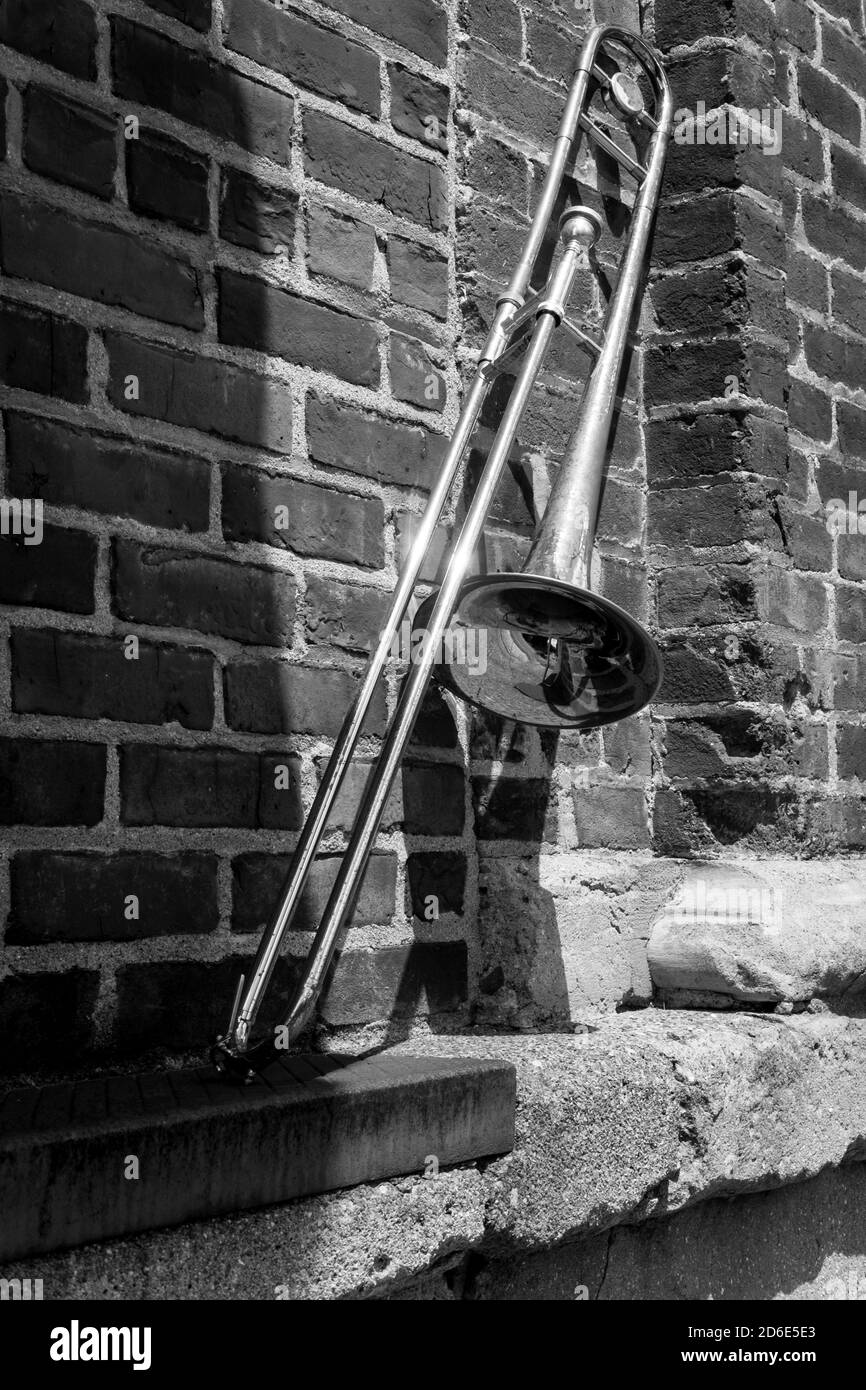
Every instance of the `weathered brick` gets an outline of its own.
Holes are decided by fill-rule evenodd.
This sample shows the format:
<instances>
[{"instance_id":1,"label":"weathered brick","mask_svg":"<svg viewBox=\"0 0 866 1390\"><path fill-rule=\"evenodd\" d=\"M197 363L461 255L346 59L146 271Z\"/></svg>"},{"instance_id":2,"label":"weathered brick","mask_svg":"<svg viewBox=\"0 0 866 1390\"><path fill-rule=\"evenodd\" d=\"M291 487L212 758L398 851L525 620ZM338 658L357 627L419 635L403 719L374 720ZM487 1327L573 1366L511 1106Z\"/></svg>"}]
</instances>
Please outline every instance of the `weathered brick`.
<instances>
[{"instance_id":1,"label":"weathered brick","mask_svg":"<svg viewBox=\"0 0 866 1390\"><path fill-rule=\"evenodd\" d=\"M41 543L37 545L26 544L26 537L0 533L0 602L38 607L78 613L92 613L94 609L94 586L97 556L97 540L90 533L44 524Z\"/></svg>"},{"instance_id":2,"label":"weathered brick","mask_svg":"<svg viewBox=\"0 0 866 1390\"><path fill-rule=\"evenodd\" d=\"M805 382L795 379L791 381L788 396L788 410L790 426L818 441L829 441L832 433L832 399L827 394Z\"/></svg>"},{"instance_id":3,"label":"weathered brick","mask_svg":"<svg viewBox=\"0 0 866 1390\"><path fill-rule=\"evenodd\" d=\"M393 235L389 237L387 257L392 298L410 307L431 313L442 320L448 317L448 261L435 250Z\"/></svg>"},{"instance_id":4,"label":"weathered brick","mask_svg":"<svg viewBox=\"0 0 866 1390\"><path fill-rule=\"evenodd\" d=\"M258 541L273 546L290 549L300 554L353 562L364 567L379 568L383 563L384 510L380 500L336 491L258 469L227 465L223 469L222 496L222 525L225 538L236 541Z\"/></svg>"},{"instance_id":5,"label":"weathered brick","mask_svg":"<svg viewBox=\"0 0 866 1390\"><path fill-rule=\"evenodd\" d=\"M803 512L788 499L780 499L778 508L780 523L784 532L786 550L798 570L828 572L832 565L832 540L826 525L826 518L820 514L811 514Z\"/></svg>"},{"instance_id":6,"label":"weathered brick","mask_svg":"<svg viewBox=\"0 0 866 1390\"><path fill-rule=\"evenodd\" d=\"M464 769L449 764L431 763L408 763L403 766L400 780L403 800L405 833L411 835L461 835L464 823Z\"/></svg>"},{"instance_id":7,"label":"weathered brick","mask_svg":"<svg viewBox=\"0 0 866 1390\"><path fill-rule=\"evenodd\" d=\"M324 738L335 737L358 687L359 677L345 670L295 665L283 661L265 660L251 661L232 661L226 666L224 679L226 720L230 727L245 732L278 733L312 733ZM373 700L365 729L371 733L382 733L386 710L384 689L380 686Z\"/></svg>"},{"instance_id":8,"label":"weathered brick","mask_svg":"<svg viewBox=\"0 0 866 1390\"><path fill-rule=\"evenodd\" d=\"M113 197L116 161L115 118L31 84L26 89L24 100L24 133L22 153L24 161L31 170L109 200Z\"/></svg>"},{"instance_id":9,"label":"weathered brick","mask_svg":"<svg viewBox=\"0 0 866 1390\"><path fill-rule=\"evenodd\" d=\"M87 329L50 313L6 302L0 304L0 379L7 386L61 398L77 404L85 403L88 398L87 357Z\"/></svg>"},{"instance_id":10,"label":"weathered brick","mask_svg":"<svg viewBox=\"0 0 866 1390\"><path fill-rule=\"evenodd\" d=\"M302 821L299 760L279 754L256 753L213 747L186 749L140 744L123 746L120 756L121 821L136 826L159 825L202 827L268 828L297 831Z\"/></svg>"},{"instance_id":11,"label":"weathered brick","mask_svg":"<svg viewBox=\"0 0 866 1390\"><path fill-rule=\"evenodd\" d=\"M841 207L837 207L803 192L803 223L808 240L816 250L832 257L838 257L856 269L863 270L866 266L866 223L855 219Z\"/></svg>"},{"instance_id":12,"label":"weathered brick","mask_svg":"<svg viewBox=\"0 0 866 1390\"><path fill-rule=\"evenodd\" d=\"M798 252L789 244L787 248L786 267L787 274L786 289L788 300L796 301L823 314L828 313L828 278L826 268L819 262L811 257Z\"/></svg>"},{"instance_id":13,"label":"weathered brick","mask_svg":"<svg viewBox=\"0 0 866 1390\"><path fill-rule=\"evenodd\" d=\"M519 134L531 130L533 140L543 145L555 139L562 112L561 97L534 78L514 67L503 66L502 62L475 48L468 48L461 54L459 72L465 103L495 123Z\"/></svg>"},{"instance_id":14,"label":"weathered brick","mask_svg":"<svg viewBox=\"0 0 866 1390\"><path fill-rule=\"evenodd\" d=\"M127 659L124 634L108 637L68 632L19 629L12 633L12 700L15 713L39 713L91 719L106 719L145 724L178 723L182 728L210 729L214 715L213 675L214 657L208 652L187 647L176 648L139 638L137 659Z\"/></svg>"},{"instance_id":15,"label":"weathered brick","mask_svg":"<svg viewBox=\"0 0 866 1390\"><path fill-rule=\"evenodd\" d=\"M651 485L672 481L688 483L702 477L741 469L773 477L785 475L787 456L785 432L779 427L754 417L742 420L728 413L699 415L685 420L653 421L647 427L647 467Z\"/></svg>"},{"instance_id":16,"label":"weathered brick","mask_svg":"<svg viewBox=\"0 0 866 1390\"><path fill-rule=\"evenodd\" d=\"M855 93L862 93L866 84L866 54L861 45L852 41L845 32L835 25L823 23L821 27L822 31L822 67Z\"/></svg>"},{"instance_id":17,"label":"weathered brick","mask_svg":"<svg viewBox=\"0 0 866 1390\"><path fill-rule=\"evenodd\" d=\"M204 326L203 304L198 272L190 263L137 236L97 222L82 220L29 199L6 193L0 202L3 269L10 275L33 280L102 303L123 307L143 316L194 329Z\"/></svg>"},{"instance_id":18,"label":"weathered brick","mask_svg":"<svg viewBox=\"0 0 866 1390\"><path fill-rule=\"evenodd\" d=\"M373 227L363 221L314 203L307 211L307 266L311 274L325 276L368 291L373 287L376 251L376 236Z\"/></svg>"},{"instance_id":19,"label":"weathered brick","mask_svg":"<svg viewBox=\"0 0 866 1390\"><path fill-rule=\"evenodd\" d=\"M211 0L145 0L146 4L152 9L204 33L209 30L211 21Z\"/></svg>"},{"instance_id":20,"label":"weathered brick","mask_svg":"<svg viewBox=\"0 0 866 1390\"><path fill-rule=\"evenodd\" d=\"M798 81L800 100L803 109L827 127L854 144L859 144L861 124L860 109L853 97L841 86L807 63L801 63L798 70Z\"/></svg>"},{"instance_id":21,"label":"weathered brick","mask_svg":"<svg viewBox=\"0 0 866 1390\"><path fill-rule=\"evenodd\" d=\"M138 139L125 141L127 186L130 207L137 213L171 222L193 231L207 230L209 218L208 195L209 159L161 133L141 131Z\"/></svg>"},{"instance_id":22,"label":"weathered brick","mask_svg":"<svg viewBox=\"0 0 866 1390\"><path fill-rule=\"evenodd\" d=\"M224 25L225 40L227 47L289 78L300 86L321 94L374 117L380 115L378 56L369 49L307 20L297 13L277 8L267 0L228 0Z\"/></svg>"},{"instance_id":23,"label":"weathered brick","mask_svg":"<svg viewBox=\"0 0 866 1390\"><path fill-rule=\"evenodd\" d=\"M387 605L387 595L381 590L314 576L309 580L304 601L304 621L308 641L318 646L324 645L355 652L368 652L381 631Z\"/></svg>"},{"instance_id":24,"label":"weathered brick","mask_svg":"<svg viewBox=\"0 0 866 1390\"><path fill-rule=\"evenodd\" d=\"M143 415L283 453L292 449L291 396L281 381L198 354L187 353L110 332L105 334L110 364L108 395L113 405L132 414ZM129 396L129 379L136 378L138 395Z\"/></svg>"},{"instance_id":25,"label":"weathered brick","mask_svg":"<svg viewBox=\"0 0 866 1390\"><path fill-rule=\"evenodd\" d=\"M221 342L254 349L333 374L353 383L376 386L379 379L378 339L374 325L352 315L300 297L253 278L223 269L219 274L219 331Z\"/></svg>"},{"instance_id":26,"label":"weathered brick","mask_svg":"<svg viewBox=\"0 0 866 1390\"><path fill-rule=\"evenodd\" d=\"M485 777L473 777L472 784L476 835L481 840L512 840L538 842L556 837L556 813L551 798L551 788L547 779L504 777L495 780Z\"/></svg>"},{"instance_id":27,"label":"weathered brick","mask_svg":"<svg viewBox=\"0 0 866 1390\"><path fill-rule=\"evenodd\" d=\"M831 147L831 164L833 188L834 194L861 209L866 211L866 169L859 156L834 143Z\"/></svg>"},{"instance_id":28,"label":"weathered brick","mask_svg":"<svg viewBox=\"0 0 866 1390\"><path fill-rule=\"evenodd\" d=\"M839 400L836 407L839 436L839 446L843 453L849 453L866 460L866 412L847 402Z\"/></svg>"},{"instance_id":29,"label":"weathered brick","mask_svg":"<svg viewBox=\"0 0 866 1390\"><path fill-rule=\"evenodd\" d=\"M192 629L239 641L272 646L291 645L296 603L295 581L286 573L245 563L233 563L222 558L117 539L114 550L114 611L121 617L131 621Z\"/></svg>"},{"instance_id":30,"label":"weathered brick","mask_svg":"<svg viewBox=\"0 0 866 1390\"><path fill-rule=\"evenodd\" d=\"M820 134L804 121L799 120L786 111L784 117L782 153L785 166L816 182L823 182L824 174L824 163L823 144Z\"/></svg>"},{"instance_id":31,"label":"weathered brick","mask_svg":"<svg viewBox=\"0 0 866 1390\"><path fill-rule=\"evenodd\" d=\"M485 133L472 140L463 154L462 165L463 176L475 191L484 195L487 199L508 204L521 213L526 212L528 165L525 156Z\"/></svg>"},{"instance_id":32,"label":"weathered brick","mask_svg":"<svg viewBox=\"0 0 866 1390\"><path fill-rule=\"evenodd\" d=\"M660 207L652 255L657 266L675 265L682 262L703 260L734 248L737 240L737 221L735 201L731 193L716 191L707 197Z\"/></svg>"},{"instance_id":33,"label":"weathered brick","mask_svg":"<svg viewBox=\"0 0 866 1390\"><path fill-rule=\"evenodd\" d=\"M68 741L52 741L17 738L0 738L0 823L48 826L73 825L95 825L102 819L106 762L106 749L101 745Z\"/></svg>"},{"instance_id":34,"label":"weathered brick","mask_svg":"<svg viewBox=\"0 0 866 1390\"><path fill-rule=\"evenodd\" d=\"M400 132L442 152L448 152L447 129L449 106L449 90L398 64L389 64L389 75L391 90L391 124Z\"/></svg>"},{"instance_id":35,"label":"weathered brick","mask_svg":"<svg viewBox=\"0 0 866 1390\"><path fill-rule=\"evenodd\" d=\"M642 786L598 786L589 788L577 787L572 793L578 843L583 846L628 849L646 848L650 841L646 796Z\"/></svg>"},{"instance_id":36,"label":"weathered brick","mask_svg":"<svg viewBox=\"0 0 866 1390\"><path fill-rule=\"evenodd\" d=\"M520 11L513 0L461 0L460 13L461 27L476 38L492 45L508 56L519 59L522 55L523 37Z\"/></svg>"},{"instance_id":37,"label":"weathered brick","mask_svg":"<svg viewBox=\"0 0 866 1390\"><path fill-rule=\"evenodd\" d=\"M391 334L389 356L392 391L398 399L409 402L423 409L442 412L446 404L447 389L443 376L437 370L422 342L398 334Z\"/></svg>"},{"instance_id":38,"label":"weathered brick","mask_svg":"<svg viewBox=\"0 0 866 1390\"><path fill-rule=\"evenodd\" d=\"M289 866L289 857L281 855L246 854L233 860L233 931L250 932L260 929L273 909ZM373 853L368 861L357 904L351 919L351 925L388 924L394 915L396 888L396 859L394 855ZM296 930L313 930L317 927L341 863L341 856L322 856L315 861L294 921Z\"/></svg>"},{"instance_id":39,"label":"weathered brick","mask_svg":"<svg viewBox=\"0 0 866 1390\"><path fill-rule=\"evenodd\" d=\"M837 630L839 639L860 644L866 637L866 593L857 588L845 587L837 590Z\"/></svg>"},{"instance_id":40,"label":"weathered brick","mask_svg":"<svg viewBox=\"0 0 866 1390\"><path fill-rule=\"evenodd\" d=\"M434 920L441 914L451 912L463 915L467 870L466 855L459 851L440 851L409 854L407 862L407 913L421 920ZM435 917L428 916L431 909L435 909Z\"/></svg>"},{"instance_id":41,"label":"weathered brick","mask_svg":"<svg viewBox=\"0 0 866 1390\"><path fill-rule=\"evenodd\" d=\"M311 393L307 396L306 423L309 452L314 462L342 469L383 482L428 489L442 456L444 439L419 427L375 417L350 405L330 400Z\"/></svg>"},{"instance_id":42,"label":"weathered brick","mask_svg":"<svg viewBox=\"0 0 866 1390\"><path fill-rule=\"evenodd\" d=\"M266 184L244 171L226 166L222 171L219 230L221 238L264 254L276 254L278 247L283 247L288 254L292 253L298 198L293 190Z\"/></svg>"},{"instance_id":43,"label":"weathered brick","mask_svg":"<svg viewBox=\"0 0 866 1390\"><path fill-rule=\"evenodd\" d=\"M354 823L371 770L370 760L355 757L348 768L328 818L328 824L331 829L349 830ZM399 773L392 783L380 822L379 830L389 830L400 826L404 817L402 786L402 777ZM321 783L328 760L325 756L315 758L317 778Z\"/></svg>"},{"instance_id":44,"label":"weathered brick","mask_svg":"<svg viewBox=\"0 0 866 1390\"><path fill-rule=\"evenodd\" d=\"M93 10L84 0L56 0L49 6L34 5L31 0L6 0L0 11L0 43L81 79L92 80L96 77L96 25Z\"/></svg>"},{"instance_id":45,"label":"weathered brick","mask_svg":"<svg viewBox=\"0 0 866 1390\"><path fill-rule=\"evenodd\" d=\"M854 388L862 384L866 375L866 345L844 338L839 334L815 324L804 324L804 339L807 363L813 371L833 382L842 382Z\"/></svg>"},{"instance_id":46,"label":"weathered brick","mask_svg":"<svg viewBox=\"0 0 866 1390\"><path fill-rule=\"evenodd\" d=\"M358 23L392 40L412 52L440 66L444 65L447 54L447 15L440 5L432 0L402 0L398 7L389 0L327 0L328 6Z\"/></svg>"},{"instance_id":47,"label":"weathered brick","mask_svg":"<svg viewBox=\"0 0 866 1390\"><path fill-rule=\"evenodd\" d=\"M844 778L855 777L861 780L866 780L866 728L858 725L840 725L837 730L837 767L839 775Z\"/></svg>"},{"instance_id":48,"label":"weathered brick","mask_svg":"<svg viewBox=\"0 0 866 1390\"><path fill-rule=\"evenodd\" d=\"M780 35L787 41L809 55L815 53L816 31L815 17L802 0L776 0L776 17Z\"/></svg>"},{"instance_id":49,"label":"weathered brick","mask_svg":"<svg viewBox=\"0 0 866 1390\"><path fill-rule=\"evenodd\" d=\"M418 1014L434 1015L459 1010L467 999L467 949L464 942L416 943L370 950L345 950L339 957L330 986L322 1001L321 1014L324 1021L336 1026L345 1026Z\"/></svg>"},{"instance_id":50,"label":"weathered brick","mask_svg":"<svg viewBox=\"0 0 866 1390\"><path fill-rule=\"evenodd\" d=\"M709 36L728 36L741 40L745 34L761 39L767 39L769 19L765 6L742 0L697 0L660 0L656 17L656 40L662 50Z\"/></svg>"},{"instance_id":51,"label":"weathered brick","mask_svg":"<svg viewBox=\"0 0 866 1390\"><path fill-rule=\"evenodd\" d=\"M758 617L755 580L746 566L713 565L709 566L682 566L661 571L658 578L658 614L662 628L683 628L753 620Z\"/></svg>"},{"instance_id":52,"label":"weathered brick","mask_svg":"<svg viewBox=\"0 0 866 1390\"><path fill-rule=\"evenodd\" d=\"M7 461L10 483L17 495L42 499L52 505L71 506L105 514L129 517L147 525L196 531L207 530L209 523L210 466L204 462L184 454L137 441L121 440L56 422L14 412L6 412Z\"/></svg>"},{"instance_id":53,"label":"weathered brick","mask_svg":"<svg viewBox=\"0 0 866 1390\"><path fill-rule=\"evenodd\" d=\"M767 589L766 618L770 623L787 628L799 636L812 639L827 631L829 618L829 603L827 589L820 579L799 574L793 571L771 567L768 576Z\"/></svg>"},{"instance_id":54,"label":"weathered brick","mask_svg":"<svg viewBox=\"0 0 866 1390\"><path fill-rule=\"evenodd\" d=\"M569 82L573 75L581 36L557 17L541 13L527 12L526 19L527 56L533 67L547 80L556 79L562 82ZM574 21L579 24L584 15L575 7Z\"/></svg>"},{"instance_id":55,"label":"weathered brick","mask_svg":"<svg viewBox=\"0 0 866 1390\"><path fill-rule=\"evenodd\" d=\"M8 84L5 78L0 77L0 159L5 160L7 153L6 122L6 104L8 96Z\"/></svg>"},{"instance_id":56,"label":"weathered brick","mask_svg":"<svg viewBox=\"0 0 866 1390\"><path fill-rule=\"evenodd\" d=\"M289 163L295 105L290 97L241 75L198 52L182 46L163 35L117 16L112 23L113 86L117 96L156 108L279 163Z\"/></svg>"},{"instance_id":57,"label":"weathered brick","mask_svg":"<svg viewBox=\"0 0 866 1390\"><path fill-rule=\"evenodd\" d=\"M448 222L445 184L441 169L428 161L418 158L319 112L308 112L304 124L305 166L308 177L341 189L366 202L383 206L390 212L436 230L445 230Z\"/></svg>"},{"instance_id":58,"label":"weathered brick","mask_svg":"<svg viewBox=\"0 0 866 1390\"><path fill-rule=\"evenodd\" d=\"M93 1037L93 1019L100 978L98 971L75 967L62 973L44 971L10 974L0 984L0 1024L4 1032L3 1070L23 1069L29 1074L37 1067L56 1068L58 1037L62 1037L70 1058L76 1058L90 1047Z\"/></svg>"},{"instance_id":59,"label":"weathered brick","mask_svg":"<svg viewBox=\"0 0 866 1390\"><path fill-rule=\"evenodd\" d=\"M736 339L722 339L709 342L691 342L686 347L664 345L651 348L645 353L644 386L647 403L654 405L702 401L724 396L729 377L737 378L740 393L762 399L770 404L782 405L785 379L785 363L781 350L773 344L743 342Z\"/></svg>"},{"instance_id":60,"label":"weathered brick","mask_svg":"<svg viewBox=\"0 0 866 1390\"><path fill-rule=\"evenodd\" d=\"M124 852L105 855L91 852L52 854L41 851L19 853L13 857L11 872L12 903L7 941L31 944L50 941L129 941L145 937L212 932L218 923L216 856L201 854L166 855ZM129 898L138 899L137 918L128 916L135 908Z\"/></svg>"}]
</instances>

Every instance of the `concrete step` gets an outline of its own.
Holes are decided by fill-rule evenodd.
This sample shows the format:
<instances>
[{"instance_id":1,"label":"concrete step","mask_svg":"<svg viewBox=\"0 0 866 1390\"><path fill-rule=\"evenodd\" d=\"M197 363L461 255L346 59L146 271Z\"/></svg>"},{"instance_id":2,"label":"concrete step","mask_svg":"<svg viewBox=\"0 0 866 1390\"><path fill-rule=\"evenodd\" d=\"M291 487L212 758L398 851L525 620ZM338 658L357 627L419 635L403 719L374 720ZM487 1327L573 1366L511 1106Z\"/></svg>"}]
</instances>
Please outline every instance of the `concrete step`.
<instances>
[{"instance_id":1,"label":"concrete step","mask_svg":"<svg viewBox=\"0 0 866 1390\"><path fill-rule=\"evenodd\" d=\"M359 1059L322 1055L286 1056L246 1088L226 1083L212 1067L103 1078L10 1092L0 1106L0 1260L16 1259L185 1222L272 1205L298 1197L426 1170L431 1158L439 1168L507 1152L513 1147L516 1086L514 1066L496 1060L379 1055Z\"/></svg>"}]
</instances>

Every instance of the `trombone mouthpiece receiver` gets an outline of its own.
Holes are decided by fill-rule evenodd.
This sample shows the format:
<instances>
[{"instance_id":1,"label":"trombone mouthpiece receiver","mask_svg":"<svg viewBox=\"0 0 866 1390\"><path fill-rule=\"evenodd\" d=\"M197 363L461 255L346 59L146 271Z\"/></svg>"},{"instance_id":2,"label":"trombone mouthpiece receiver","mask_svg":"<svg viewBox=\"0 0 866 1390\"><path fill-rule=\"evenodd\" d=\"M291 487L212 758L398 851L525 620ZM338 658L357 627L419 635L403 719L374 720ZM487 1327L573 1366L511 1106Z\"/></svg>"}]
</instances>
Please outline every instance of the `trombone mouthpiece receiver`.
<instances>
[{"instance_id":1,"label":"trombone mouthpiece receiver","mask_svg":"<svg viewBox=\"0 0 866 1390\"><path fill-rule=\"evenodd\" d=\"M596 244L603 229L602 218L591 208L580 204L566 209L560 217L559 228L559 235L564 244L575 242L582 243L587 250Z\"/></svg>"}]
</instances>

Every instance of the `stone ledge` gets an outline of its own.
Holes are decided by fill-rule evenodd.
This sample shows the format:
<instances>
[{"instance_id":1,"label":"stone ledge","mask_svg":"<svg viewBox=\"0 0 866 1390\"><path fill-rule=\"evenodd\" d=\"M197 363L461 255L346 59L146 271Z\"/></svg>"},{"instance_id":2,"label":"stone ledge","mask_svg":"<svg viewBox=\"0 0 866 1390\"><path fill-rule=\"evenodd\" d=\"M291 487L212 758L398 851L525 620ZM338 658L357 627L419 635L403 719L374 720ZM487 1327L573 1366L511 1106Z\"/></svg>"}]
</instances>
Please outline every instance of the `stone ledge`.
<instances>
[{"instance_id":1,"label":"stone ledge","mask_svg":"<svg viewBox=\"0 0 866 1390\"><path fill-rule=\"evenodd\" d=\"M609 1228L679 1211L714 1197L730 1196L797 1183L848 1161L866 1158L866 1022L831 1015L755 1016L653 1011L616 1016L585 1035L415 1038L394 1050L399 1053L496 1059L515 1064L518 1076L517 1130L514 1153L482 1165L455 1168L434 1178L411 1177L290 1203L264 1211L103 1244L2 1270L4 1276L43 1277L47 1297L171 1298L329 1298L373 1296L400 1287L472 1249L495 1253L543 1251Z\"/></svg>"}]
</instances>

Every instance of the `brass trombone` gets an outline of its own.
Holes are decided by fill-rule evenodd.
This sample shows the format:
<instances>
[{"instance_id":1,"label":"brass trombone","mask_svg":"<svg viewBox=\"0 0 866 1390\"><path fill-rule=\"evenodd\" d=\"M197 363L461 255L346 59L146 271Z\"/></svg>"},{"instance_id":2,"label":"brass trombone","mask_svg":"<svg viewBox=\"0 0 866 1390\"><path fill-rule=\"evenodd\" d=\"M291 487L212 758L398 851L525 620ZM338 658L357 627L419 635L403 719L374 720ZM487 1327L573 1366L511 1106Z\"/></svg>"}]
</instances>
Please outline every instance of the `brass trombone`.
<instances>
[{"instance_id":1,"label":"brass trombone","mask_svg":"<svg viewBox=\"0 0 866 1390\"><path fill-rule=\"evenodd\" d=\"M592 28L581 50L547 173L522 256L497 309L440 472L395 591L392 606L354 701L349 709L294 853L288 874L247 980L239 980L228 1028L211 1053L218 1070L236 1079L248 1079L274 1056L276 1033L283 1047L291 1046L312 1020L341 929L352 910L382 815L434 668L440 681L464 699L505 717L542 726L583 730L628 717L652 699L661 681L661 657L652 638L633 617L589 588L589 567L617 388L659 191L671 125L672 99L664 70L651 48L638 36L616 25ZM252 1029L376 690L491 383L505 369L516 379L440 588L417 611L414 629L425 630L364 792L346 850L292 1003L274 1035L254 1044ZM575 426L524 571L466 578L488 511L555 329L561 325L594 359ZM568 205L559 219L560 250L540 292L527 293L581 133L638 182L628 238L600 337L570 321L567 310L576 272L603 230L600 216L588 206ZM482 628L487 634L486 671L453 661L436 665L444 634ZM624 148L606 116L613 114L635 142L635 155Z\"/></svg>"}]
</instances>

